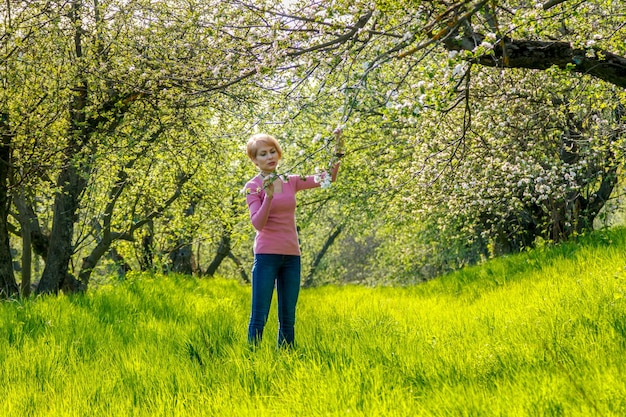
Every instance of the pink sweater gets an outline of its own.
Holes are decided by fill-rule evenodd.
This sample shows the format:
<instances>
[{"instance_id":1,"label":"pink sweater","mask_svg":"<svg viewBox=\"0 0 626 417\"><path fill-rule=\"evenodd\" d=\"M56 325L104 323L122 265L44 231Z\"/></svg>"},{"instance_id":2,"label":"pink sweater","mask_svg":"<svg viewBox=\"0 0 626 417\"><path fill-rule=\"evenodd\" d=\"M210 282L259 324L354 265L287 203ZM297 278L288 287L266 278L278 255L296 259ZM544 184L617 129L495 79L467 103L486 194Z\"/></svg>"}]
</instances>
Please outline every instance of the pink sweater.
<instances>
[{"instance_id":1,"label":"pink sweater","mask_svg":"<svg viewBox=\"0 0 626 417\"><path fill-rule=\"evenodd\" d=\"M302 177L295 175L288 175L288 181L283 181L282 192L274 194L272 200L265 198L266 194L262 186L262 177L256 176L245 185L246 197L252 223L257 232L255 237L254 254L267 254L300 255L300 250L295 220L296 198L296 191L318 187L321 185L315 182L313 176Z\"/></svg>"}]
</instances>

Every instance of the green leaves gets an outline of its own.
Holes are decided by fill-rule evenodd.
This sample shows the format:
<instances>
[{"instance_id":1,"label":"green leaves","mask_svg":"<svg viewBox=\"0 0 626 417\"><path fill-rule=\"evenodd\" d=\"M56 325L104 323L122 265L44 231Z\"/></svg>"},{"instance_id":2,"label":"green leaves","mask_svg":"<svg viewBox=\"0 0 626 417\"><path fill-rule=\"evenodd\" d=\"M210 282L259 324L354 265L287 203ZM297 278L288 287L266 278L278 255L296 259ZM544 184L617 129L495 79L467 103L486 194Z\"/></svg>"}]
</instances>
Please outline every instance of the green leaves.
<instances>
[{"instance_id":1,"label":"green leaves","mask_svg":"<svg viewBox=\"0 0 626 417\"><path fill-rule=\"evenodd\" d=\"M390 261L394 252L402 253L401 270L409 261L438 263L437 268L478 259L482 249L496 247L494 240L519 242L526 230L521 221L531 219L542 233L555 224L545 214L579 197L589 202L624 156L623 137L607 140L622 128L610 115L625 99L620 90L589 76L590 70L626 56L625 35L620 2L563 2L548 9L525 1L413 2L378 1L282 2L109 0L98 2L98 10L84 1L72 24L67 4L32 2L0 5L8 19L2 22L1 103L14 121L14 183L26 186L36 196L40 223L51 228L56 177L63 168L72 137L71 126L91 129L84 155L78 155L88 186L80 204L75 258L92 249L97 235L90 226L96 220L111 219L111 232L122 233L158 211L153 223L158 246L164 250L185 235L207 259L226 229L239 239L232 250L245 260L252 242L239 189L255 172L241 148L249 134L262 130L275 134L286 148L282 169L295 174L311 174L328 166L328 144L324 140L336 125L344 123L347 153L337 181L329 193L304 195L298 217L313 252L325 240L326 232L347 218L347 230L357 242L375 224L391 227L379 240L395 240L399 243L367 253ZM569 45L576 54L559 61L545 45ZM82 120L72 119L68 102L83 97ZM129 258L136 257L129 242L119 248ZM80 33L82 53L77 53L74 34ZM111 212L112 191L121 191ZM521 50L531 61L513 60ZM563 151L576 161L567 163L560 158ZM341 254L335 253L332 266L341 265ZM76 97L76 87L84 85L86 93ZM432 256L450 248L451 256ZM183 214L191 205L197 209L193 215ZM117 182L121 174L127 175L123 187ZM191 177L179 187L180 175Z\"/></svg>"}]
</instances>

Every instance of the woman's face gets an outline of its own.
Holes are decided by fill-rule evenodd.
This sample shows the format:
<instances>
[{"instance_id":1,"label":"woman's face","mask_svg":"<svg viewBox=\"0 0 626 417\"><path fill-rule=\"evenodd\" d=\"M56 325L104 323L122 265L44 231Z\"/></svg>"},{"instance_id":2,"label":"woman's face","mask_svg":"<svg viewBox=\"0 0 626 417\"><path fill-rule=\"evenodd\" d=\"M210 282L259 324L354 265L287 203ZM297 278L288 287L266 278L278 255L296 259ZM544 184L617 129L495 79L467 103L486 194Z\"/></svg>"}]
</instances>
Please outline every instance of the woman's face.
<instances>
[{"instance_id":1,"label":"woman's face","mask_svg":"<svg viewBox=\"0 0 626 417\"><path fill-rule=\"evenodd\" d=\"M271 172L275 171L278 163L280 159L279 154L275 147L270 145L260 144L259 148L257 149L256 156L254 160L255 165L263 172Z\"/></svg>"}]
</instances>

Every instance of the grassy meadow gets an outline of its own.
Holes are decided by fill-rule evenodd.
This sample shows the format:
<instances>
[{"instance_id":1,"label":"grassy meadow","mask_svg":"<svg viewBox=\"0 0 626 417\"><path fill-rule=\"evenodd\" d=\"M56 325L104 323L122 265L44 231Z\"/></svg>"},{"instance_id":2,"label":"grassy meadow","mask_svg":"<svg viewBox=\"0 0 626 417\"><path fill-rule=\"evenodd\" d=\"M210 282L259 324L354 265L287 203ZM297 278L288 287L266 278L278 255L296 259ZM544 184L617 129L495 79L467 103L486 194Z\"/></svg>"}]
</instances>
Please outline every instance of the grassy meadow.
<instances>
[{"instance_id":1,"label":"grassy meadow","mask_svg":"<svg viewBox=\"0 0 626 417\"><path fill-rule=\"evenodd\" d=\"M130 275L125 281L99 287L82 296L62 296L0 303L0 416L352 416L626 416L626 230L605 231L570 243L497 259L419 285L404 287L325 286L301 291L296 332L298 344L294 350L278 350L275 346L276 325L275 304L261 347L250 350L245 340L249 309L250 287L225 279L201 280L183 276Z\"/></svg>"}]
</instances>

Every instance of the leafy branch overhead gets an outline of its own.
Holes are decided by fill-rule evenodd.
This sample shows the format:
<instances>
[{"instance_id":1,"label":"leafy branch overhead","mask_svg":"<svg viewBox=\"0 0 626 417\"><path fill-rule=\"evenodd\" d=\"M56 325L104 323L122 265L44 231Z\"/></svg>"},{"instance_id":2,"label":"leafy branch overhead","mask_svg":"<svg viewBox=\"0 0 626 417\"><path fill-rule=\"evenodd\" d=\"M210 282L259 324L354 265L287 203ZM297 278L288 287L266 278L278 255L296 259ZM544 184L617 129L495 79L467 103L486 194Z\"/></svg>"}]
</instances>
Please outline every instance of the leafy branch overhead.
<instances>
[{"instance_id":1,"label":"leafy branch overhead","mask_svg":"<svg viewBox=\"0 0 626 417\"><path fill-rule=\"evenodd\" d=\"M554 66L561 69L592 76L622 88L626 87L626 52L622 41L626 35L626 26L623 22L624 14L616 4L614 12L598 5L582 3L582 10L576 10L581 2L567 2L563 0L554 0L547 2L539 9L530 2L526 5L516 2L482 0L457 2L436 14L437 6L443 6L446 2L432 2L431 19L419 30L426 39L421 43L400 51L396 56L401 59L437 43L448 50L466 52L460 56L477 64L493 67L546 70ZM600 22L606 30L602 33L598 31ZM580 16L580 24L576 23L572 16ZM607 46L617 46L613 52Z\"/></svg>"}]
</instances>

